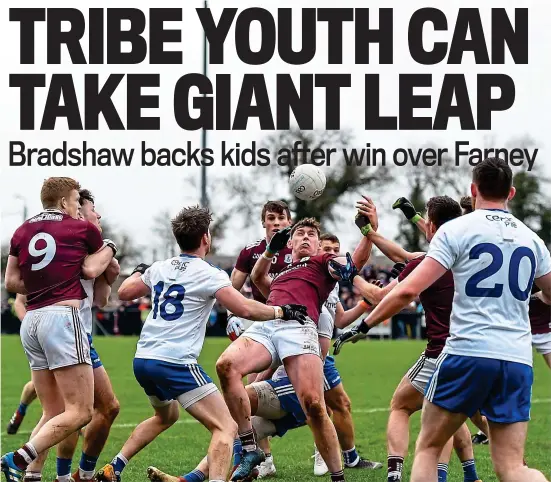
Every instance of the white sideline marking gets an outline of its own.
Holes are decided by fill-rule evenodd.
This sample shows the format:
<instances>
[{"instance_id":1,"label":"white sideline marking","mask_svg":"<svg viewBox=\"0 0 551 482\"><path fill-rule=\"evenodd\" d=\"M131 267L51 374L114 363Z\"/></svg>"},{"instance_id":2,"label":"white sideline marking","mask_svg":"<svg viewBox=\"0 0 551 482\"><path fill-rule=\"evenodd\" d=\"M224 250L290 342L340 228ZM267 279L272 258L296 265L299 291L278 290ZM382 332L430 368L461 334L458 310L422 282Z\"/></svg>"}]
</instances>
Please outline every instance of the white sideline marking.
<instances>
[{"instance_id":1,"label":"white sideline marking","mask_svg":"<svg viewBox=\"0 0 551 482\"><path fill-rule=\"evenodd\" d=\"M352 413L365 414L372 413L385 412L389 412L389 407L377 407L379 408L363 409L357 409L352 411ZM139 422L137 423L116 423L112 425L111 429L126 428L135 428ZM178 420L174 425L185 424L192 424L199 423L197 420L193 419ZM532 400L531 404L540 404L551 403L551 398L547 398L545 399L536 399ZM20 435L29 435L32 433L29 431L22 431L17 433Z\"/></svg>"}]
</instances>

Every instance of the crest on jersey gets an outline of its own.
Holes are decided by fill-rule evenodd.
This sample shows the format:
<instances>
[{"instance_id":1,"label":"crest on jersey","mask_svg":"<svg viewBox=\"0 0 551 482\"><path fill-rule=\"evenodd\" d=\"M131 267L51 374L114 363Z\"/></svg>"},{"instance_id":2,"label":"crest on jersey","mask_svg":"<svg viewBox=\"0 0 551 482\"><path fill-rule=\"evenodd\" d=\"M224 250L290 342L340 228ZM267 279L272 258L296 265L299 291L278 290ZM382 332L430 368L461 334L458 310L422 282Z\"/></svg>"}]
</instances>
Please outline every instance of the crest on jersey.
<instances>
[{"instance_id":1,"label":"crest on jersey","mask_svg":"<svg viewBox=\"0 0 551 482\"><path fill-rule=\"evenodd\" d=\"M289 253L287 254L286 254L284 258L284 262L287 264L290 264L292 261L292 255L293 254Z\"/></svg>"},{"instance_id":2,"label":"crest on jersey","mask_svg":"<svg viewBox=\"0 0 551 482\"><path fill-rule=\"evenodd\" d=\"M308 261L310 258L311 257L305 257L301 259L300 260L301 263L304 262Z\"/></svg>"}]
</instances>

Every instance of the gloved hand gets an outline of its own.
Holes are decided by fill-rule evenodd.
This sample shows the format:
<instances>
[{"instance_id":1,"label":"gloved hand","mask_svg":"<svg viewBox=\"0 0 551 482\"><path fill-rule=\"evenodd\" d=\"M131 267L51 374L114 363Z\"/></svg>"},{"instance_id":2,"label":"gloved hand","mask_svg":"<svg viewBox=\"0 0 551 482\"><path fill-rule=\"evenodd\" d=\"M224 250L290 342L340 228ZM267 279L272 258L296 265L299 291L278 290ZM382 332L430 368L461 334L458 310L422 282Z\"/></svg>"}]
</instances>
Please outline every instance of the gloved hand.
<instances>
[{"instance_id":1,"label":"gloved hand","mask_svg":"<svg viewBox=\"0 0 551 482\"><path fill-rule=\"evenodd\" d=\"M281 319L286 320L297 320L300 324L304 324L308 319L307 309L305 306L297 304L287 304L279 307L283 310L283 315Z\"/></svg>"},{"instance_id":2,"label":"gloved hand","mask_svg":"<svg viewBox=\"0 0 551 482\"><path fill-rule=\"evenodd\" d=\"M226 329L226 332L231 341L235 341L245 330L245 328L242 320L235 315L231 314L228 318Z\"/></svg>"},{"instance_id":3,"label":"gloved hand","mask_svg":"<svg viewBox=\"0 0 551 482\"><path fill-rule=\"evenodd\" d=\"M422 217L420 213L416 212L414 205L405 197L400 197L402 198L397 199L392 206L393 209L400 209L408 220L415 224Z\"/></svg>"},{"instance_id":4,"label":"gloved hand","mask_svg":"<svg viewBox=\"0 0 551 482\"><path fill-rule=\"evenodd\" d=\"M266 250L272 255L276 253L282 249L286 246L290 236L291 227L290 226L276 232L272 237L270 241L267 246Z\"/></svg>"},{"instance_id":5,"label":"gloved hand","mask_svg":"<svg viewBox=\"0 0 551 482\"><path fill-rule=\"evenodd\" d=\"M338 355L343 345L350 342L355 343L361 339L366 338L369 330L369 326L362 321L359 325L355 327L350 330L343 333L337 338L333 346L334 350L332 355Z\"/></svg>"},{"instance_id":6,"label":"gloved hand","mask_svg":"<svg viewBox=\"0 0 551 482\"><path fill-rule=\"evenodd\" d=\"M335 259L329 260L328 264L331 275L336 279L341 280L347 281L351 283L353 282L354 277L358 275L358 271L351 257L350 253L346 253L346 258L347 262L344 266Z\"/></svg>"},{"instance_id":7,"label":"gloved hand","mask_svg":"<svg viewBox=\"0 0 551 482\"><path fill-rule=\"evenodd\" d=\"M135 273L139 273L143 275L145 272L150 266L150 265L143 263L142 263L137 266L136 267L131 274L132 275Z\"/></svg>"}]
</instances>

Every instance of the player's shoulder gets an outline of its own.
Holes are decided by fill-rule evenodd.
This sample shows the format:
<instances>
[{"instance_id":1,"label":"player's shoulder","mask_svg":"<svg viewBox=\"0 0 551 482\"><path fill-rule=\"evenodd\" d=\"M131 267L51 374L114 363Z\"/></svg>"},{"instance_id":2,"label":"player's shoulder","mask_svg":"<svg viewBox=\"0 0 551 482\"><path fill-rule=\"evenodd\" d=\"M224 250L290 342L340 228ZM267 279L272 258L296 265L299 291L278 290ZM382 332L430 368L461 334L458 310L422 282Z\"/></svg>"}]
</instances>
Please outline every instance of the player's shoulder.
<instances>
[{"instance_id":1,"label":"player's shoulder","mask_svg":"<svg viewBox=\"0 0 551 482\"><path fill-rule=\"evenodd\" d=\"M260 249L265 247L266 245L266 238L262 238L248 244L243 248L241 252L244 253L254 251L260 248Z\"/></svg>"}]
</instances>

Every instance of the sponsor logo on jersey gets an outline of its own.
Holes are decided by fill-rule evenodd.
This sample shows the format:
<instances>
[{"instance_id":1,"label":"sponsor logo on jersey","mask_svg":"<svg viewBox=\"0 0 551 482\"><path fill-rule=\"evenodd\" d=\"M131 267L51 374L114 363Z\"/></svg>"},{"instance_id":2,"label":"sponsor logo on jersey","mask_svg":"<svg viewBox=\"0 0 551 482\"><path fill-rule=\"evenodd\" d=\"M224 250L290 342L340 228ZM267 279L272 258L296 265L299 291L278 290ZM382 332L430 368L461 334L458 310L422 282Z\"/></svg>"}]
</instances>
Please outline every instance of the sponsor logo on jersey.
<instances>
[{"instance_id":1,"label":"sponsor logo on jersey","mask_svg":"<svg viewBox=\"0 0 551 482\"><path fill-rule=\"evenodd\" d=\"M42 213L38 215L29 220L29 223L33 223L43 221L61 221L63 220L63 216L62 214L52 213Z\"/></svg>"},{"instance_id":2,"label":"sponsor logo on jersey","mask_svg":"<svg viewBox=\"0 0 551 482\"><path fill-rule=\"evenodd\" d=\"M301 259L300 260L301 263L308 261L310 258L311 257L305 257Z\"/></svg>"},{"instance_id":3,"label":"sponsor logo on jersey","mask_svg":"<svg viewBox=\"0 0 551 482\"><path fill-rule=\"evenodd\" d=\"M173 269L177 269L183 272L187 269L187 267L190 262L188 261L182 261L177 259L173 259L175 260L172 260L171 265L175 268Z\"/></svg>"},{"instance_id":4,"label":"sponsor logo on jersey","mask_svg":"<svg viewBox=\"0 0 551 482\"><path fill-rule=\"evenodd\" d=\"M506 226L510 226L514 228L517 228L516 219L510 216L499 215L495 214L488 214L487 216L486 214L486 219L490 221L494 221L503 222Z\"/></svg>"}]
</instances>

